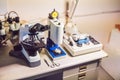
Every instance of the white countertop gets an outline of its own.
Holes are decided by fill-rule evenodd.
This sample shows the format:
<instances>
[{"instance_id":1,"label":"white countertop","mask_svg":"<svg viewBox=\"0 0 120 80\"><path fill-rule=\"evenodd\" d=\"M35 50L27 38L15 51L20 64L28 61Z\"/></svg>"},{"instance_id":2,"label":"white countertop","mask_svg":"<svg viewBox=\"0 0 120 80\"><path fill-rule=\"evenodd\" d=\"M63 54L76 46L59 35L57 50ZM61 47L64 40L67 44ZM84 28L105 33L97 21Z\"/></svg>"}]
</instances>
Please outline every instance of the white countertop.
<instances>
[{"instance_id":1,"label":"white countertop","mask_svg":"<svg viewBox=\"0 0 120 80\"><path fill-rule=\"evenodd\" d=\"M17 59L13 57L9 56L8 52L11 49L7 49L9 50L4 52L7 52L4 54L5 53L0 54L0 80L12 80L24 78L32 76L39 75L50 72L57 70L58 70L72 66L80 64L91 61L95 60L100 59L107 56L107 55L108 54L103 51L95 52L87 54L86 54L79 56L73 57L69 55L68 54L65 58L58 60L55 61L55 62L60 64L60 66L58 67L53 67L55 68L48 67L46 63L45 63L43 59L45 58L48 62L51 62L49 57L45 54L47 53L44 53L44 50L41 54L40 52L41 60L41 65L37 67L32 68L27 66L25 62L24 64L24 61L19 59ZM10 46L7 47L10 48Z\"/></svg>"}]
</instances>

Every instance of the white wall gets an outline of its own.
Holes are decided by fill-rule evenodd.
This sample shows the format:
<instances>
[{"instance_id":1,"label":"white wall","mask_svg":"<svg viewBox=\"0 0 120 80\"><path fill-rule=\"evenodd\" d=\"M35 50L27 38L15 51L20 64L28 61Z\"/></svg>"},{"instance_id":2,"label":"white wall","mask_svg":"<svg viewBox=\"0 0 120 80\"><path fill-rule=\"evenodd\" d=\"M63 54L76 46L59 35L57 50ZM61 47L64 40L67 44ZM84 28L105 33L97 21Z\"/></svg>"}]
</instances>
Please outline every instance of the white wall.
<instances>
[{"instance_id":1,"label":"white wall","mask_svg":"<svg viewBox=\"0 0 120 80\"><path fill-rule=\"evenodd\" d=\"M120 0L79 0L79 1L78 5L74 14L74 19L73 17L74 22L78 25L79 29L79 31L84 32L86 32L94 36L95 37L104 44L108 42L109 37L111 30L115 25L115 24L120 23Z\"/></svg>"},{"instance_id":2,"label":"white wall","mask_svg":"<svg viewBox=\"0 0 120 80\"><path fill-rule=\"evenodd\" d=\"M54 8L61 13L63 13L65 8L64 7L64 0L8 0L8 9L9 11L13 10L17 12L18 12L22 19L30 20L33 19L40 18L38 17L47 18L48 16L48 15Z\"/></svg>"},{"instance_id":3,"label":"white wall","mask_svg":"<svg viewBox=\"0 0 120 80\"><path fill-rule=\"evenodd\" d=\"M7 11L7 0L0 0L0 15L2 15L6 13Z\"/></svg>"},{"instance_id":4,"label":"white wall","mask_svg":"<svg viewBox=\"0 0 120 80\"><path fill-rule=\"evenodd\" d=\"M100 41L104 44L107 43L110 35L111 30L113 29L116 23L119 23L120 25L120 19L119 21L120 15L120 13L114 13L112 14L104 14L92 16L82 17L74 18L75 20L74 21L77 25L79 29L79 31L84 33L88 33L95 37L96 39Z\"/></svg>"},{"instance_id":5,"label":"white wall","mask_svg":"<svg viewBox=\"0 0 120 80\"><path fill-rule=\"evenodd\" d=\"M120 0L79 0L79 2L76 10L75 15L77 14L78 15L82 15L94 13L103 12L109 11L120 10Z\"/></svg>"},{"instance_id":6,"label":"white wall","mask_svg":"<svg viewBox=\"0 0 120 80\"><path fill-rule=\"evenodd\" d=\"M79 28L80 31L82 32L86 32L90 34L91 34L104 44L107 43L108 39L109 39L109 35L112 29L115 25L116 23L120 23L120 0L79 0L79 2L73 18L74 23L76 23ZM59 12L61 17L65 16L63 14L65 11L65 4L66 0L7 0L8 11L14 10L18 13L21 18L22 19L26 20L30 20L37 19L41 17L43 18L47 18L48 17L48 13L52 11L54 8Z\"/></svg>"}]
</instances>

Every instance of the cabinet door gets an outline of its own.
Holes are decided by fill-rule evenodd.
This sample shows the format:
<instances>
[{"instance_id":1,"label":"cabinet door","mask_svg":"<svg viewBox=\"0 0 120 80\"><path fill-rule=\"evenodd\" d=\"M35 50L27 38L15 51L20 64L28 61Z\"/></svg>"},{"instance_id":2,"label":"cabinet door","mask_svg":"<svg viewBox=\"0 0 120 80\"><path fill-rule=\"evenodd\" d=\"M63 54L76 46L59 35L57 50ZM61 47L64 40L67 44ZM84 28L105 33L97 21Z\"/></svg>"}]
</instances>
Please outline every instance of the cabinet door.
<instances>
[{"instance_id":1,"label":"cabinet door","mask_svg":"<svg viewBox=\"0 0 120 80\"><path fill-rule=\"evenodd\" d=\"M42 78L34 79L37 80L63 80L63 75L62 70L61 72L57 72L57 73L51 75L51 74L48 76L46 76Z\"/></svg>"},{"instance_id":2,"label":"cabinet door","mask_svg":"<svg viewBox=\"0 0 120 80\"><path fill-rule=\"evenodd\" d=\"M78 80L78 75L77 74L75 75L63 78L63 80Z\"/></svg>"},{"instance_id":3,"label":"cabinet door","mask_svg":"<svg viewBox=\"0 0 120 80\"><path fill-rule=\"evenodd\" d=\"M78 80L78 75L79 67L75 67L64 71L63 74L63 80Z\"/></svg>"},{"instance_id":4,"label":"cabinet door","mask_svg":"<svg viewBox=\"0 0 120 80\"><path fill-rule=\"evenodd\" d=\"M79 67L75 67L64 71L63 73L63 77L71 76L77 74L79 70Z\"/></svg>"}]
</instances>

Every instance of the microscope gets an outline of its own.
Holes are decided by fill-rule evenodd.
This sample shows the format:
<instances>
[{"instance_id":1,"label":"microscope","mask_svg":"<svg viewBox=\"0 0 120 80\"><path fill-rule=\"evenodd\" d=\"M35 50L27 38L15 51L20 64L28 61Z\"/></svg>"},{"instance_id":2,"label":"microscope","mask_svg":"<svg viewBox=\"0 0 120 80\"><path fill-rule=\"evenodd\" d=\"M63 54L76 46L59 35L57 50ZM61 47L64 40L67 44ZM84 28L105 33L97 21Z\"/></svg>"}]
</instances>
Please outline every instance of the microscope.
<instances>
[{"instance_id":1,"label":"microscope","mask_svg":"<svg viewBox=\"0 0 120 80\"><path fill-rule=\"evenodd\" d=\"M0 19L0 46L6 45L7 44L6 41L7 41L6 36L6 31L3 25L3 23Z\"/></svg>"},{"instance_id":2,"label":"microscope","mask_svg":"<svg viewBox=\"0 0 120 80\"><path fill-rule=\"evenodd\" d=\"M41 64L40 57L39 53L41 52L42 48L45 48L45 44L43 40L44 38L44 31L47 30L48 30L48 26L41 25L40 23L36 23L36 24L29 25L25 25L25 26L20 28L19 37L19 44L14 47L14 51L13 49L10 53L10 55L15 57L24 59L29 66L31 67L35 67L40 65Z\"/></svg>"},{"instance_id":3,"label":"microscope","mask_svg":"<svg viewBox=\"0 0 120 80\"><path fill-rule=\"evenodd\" d=\"M21 26L20 22L20 18L17 13L18 12L12 11L11 10L8 14L8 16L6 20L8 22L9 26L9 30L11 37L10 35L10 39L13 45L17 45L16 44L18 41L19 34L19 30Z\"/></svg>"},{"instance_id":4,"label":"microscope","mask_svg":"<svg viewBox=\"0 0 120 80\"><path fill-rule=\"evenodd\" d=\"M58 18L58 12L54 9L49 15L48 21L49 23L49 30L47 42L47 46L46 50L47 52L50 56L52 60L56 60L62 58L66 56L66 51L65 53L64 49L62 49L61 45L63 41L64 26Z\"/></svg>"}]
</instances>

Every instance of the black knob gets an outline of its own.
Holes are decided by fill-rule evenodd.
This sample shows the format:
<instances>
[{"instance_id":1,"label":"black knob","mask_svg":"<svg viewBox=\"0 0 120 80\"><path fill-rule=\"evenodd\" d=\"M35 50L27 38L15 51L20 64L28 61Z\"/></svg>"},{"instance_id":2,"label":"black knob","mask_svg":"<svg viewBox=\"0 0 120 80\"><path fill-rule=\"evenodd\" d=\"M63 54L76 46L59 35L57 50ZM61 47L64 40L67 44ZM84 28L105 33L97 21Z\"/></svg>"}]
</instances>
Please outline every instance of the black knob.
<instances>
[{"instance_id":1,"label":"black knob","mask_svg":"<svg viewBox=\"0 0 120 80\"><path fill-rule=\"evenodd\" d=\"M60 25L60 23L57 24Z\"/></svg>"},{"instance_id":2,"label":"black knob","mask_svg":"<svg viewBox=\"0 0 120 80\"><path fill-rule=\"evenodd\" d=\"M7 20L9 24L12 24L13 20L13 19L9 17Z\"/></svg>"},{"instance_id":3,"label":"black knob","mask_svg":"<svg viewBox=\"0 0 120 80\"><path fill-rule=\"evenodd\" d=\"M19 23L20 22L19 17L15 17L13 20L17 23Z\"/></svg>"}]
</instances>

